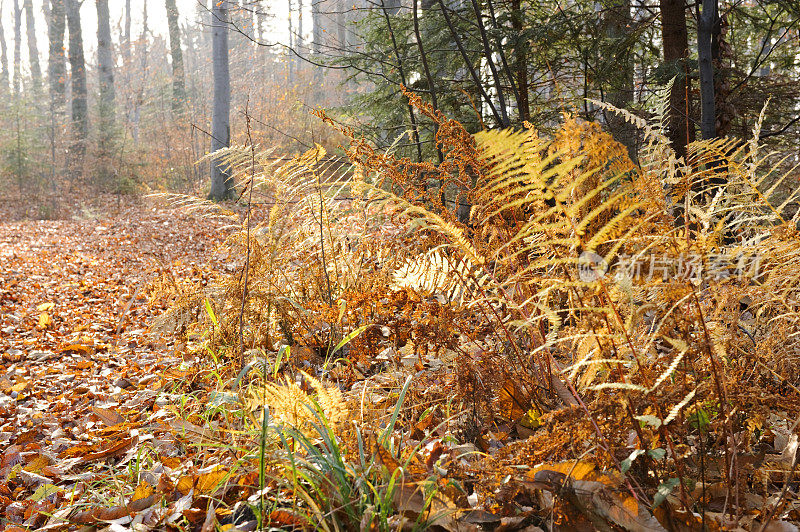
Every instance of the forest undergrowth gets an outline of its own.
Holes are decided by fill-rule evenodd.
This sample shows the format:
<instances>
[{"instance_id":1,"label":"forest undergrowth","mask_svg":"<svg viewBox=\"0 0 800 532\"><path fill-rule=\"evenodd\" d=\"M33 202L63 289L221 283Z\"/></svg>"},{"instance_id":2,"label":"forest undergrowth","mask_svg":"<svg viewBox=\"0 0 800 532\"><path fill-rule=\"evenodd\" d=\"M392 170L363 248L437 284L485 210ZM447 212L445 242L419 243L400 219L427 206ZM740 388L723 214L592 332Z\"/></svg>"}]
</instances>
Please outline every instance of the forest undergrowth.
<instances>
[{"instance_id":1,"label":"forest undergrowth","mask_svg":"<svg viewBox=\"0 0 800 532\"><path fill-rule=\"evenodd\" d=\"M650 121L610 108L639 129L643 142L636 162L600 127L568 116L553 138L542 137L532 128L471 134L410 94L412 106L437 123L442 164L420 163L376 151L346 128L352 167L331 166L320 147L281 165L253 147L230 148L225 155L250 209L242 229L230 242L241 267L216 285L184 293L173 306L173 315L204 307L203 319L189 326L198 339L191 348L209 354L219 372L219 391L230 398L231 410L214 418L228 428L242 468L258 471L258 489L250 500L260 524L329 530L415 529L474 530L797 530L796 476L800 398L798 394L798 298L800 272L795 169L787 158L760 150L757 130L747 144L725 139L692 143L687 160L677 159L664 133L666 103L656 108ZM207 203L187 200L187 208L212 209Z\"/></svg>"},{"instance_id":2,"label":"forest undergrowth","mask_svg":"<svg viewBox=\"0 0 800 532\"><path fill-rule=\"evenodd\" d=\"M348 166L317 148L288 161L249 145L224 151L246 212L179 195L166 198L197 218L235 227L227 242L231 258L210 275L177 277L165 269L146 288L151 305L170 307L151 320L151 331L173 338L184 359L181 385L136 425L137 434L157 433L148 445L73 450L75 465L102 462L115 472L98 492L115 494L102 503L85 488L71 498L62 485L80 480L25 484L46 469L6 475L6 486L38 499L24 508L46 529L67 529L73 524L142 529L499 530L796 530L800 518L796 476L800 406L798 355L800 272L795 169L779 154L761 153L757 128L748 144L724 140L692 143L687 161L676 158L664 134L665 104L655 109L650 121L623 112L643 138L636 163L601 127L566 116L554 137L540 136L532 127L472 134L411 95L412 106L437 123L442 164L420 163L375 150L349 130ZM129 425L102 408L94 413L110 432ZM39 510L51 498L78 504L54 514ZM25 461L23 441L9 470ZM165 439L176 451L162 454Z\"/></svg>"}]
</instances>

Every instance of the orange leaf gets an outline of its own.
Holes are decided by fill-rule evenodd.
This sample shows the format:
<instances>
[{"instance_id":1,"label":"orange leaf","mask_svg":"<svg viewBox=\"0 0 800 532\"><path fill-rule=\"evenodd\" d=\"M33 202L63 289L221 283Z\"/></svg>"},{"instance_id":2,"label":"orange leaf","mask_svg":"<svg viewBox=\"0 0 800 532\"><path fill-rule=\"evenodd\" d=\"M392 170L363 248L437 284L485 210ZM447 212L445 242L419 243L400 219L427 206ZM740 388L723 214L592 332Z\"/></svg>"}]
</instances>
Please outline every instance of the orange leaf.
<instances>
[{"instance_id":1,"label":"orange leaf","mask_svg":"<svg viewBox=\"0 0 800 532\"><path fill-rule=\"evenodd\" d=\"M52 326L53 324L52 318L50 316L47 312L42 312L39 317L39 321L38 326L41 329L46 329Z\"/></svg>"},{"instance_id":2,"label":"orange leaf","mask_svg":"<svg viewBox=\"0 0 800 532\"><path fill-rule=\"evenodd\" d=\"M376 440L374 446L374 450L377 460L386 467L390 474L392 474L401 467L399 463L390 452L386 449Z\"/></svg>"},{"instance_id":3,"label":"orange leaf","mask_svg":"<svg viewBox=\"0 0 800 532\"><path fill-rule=\"evenodd\" d=\"M88 345L77 343L73 343L58 348L57 352L62 353L70 351L82 353L86 355L92 355L95 351L95 347L92 345Z\"/></svg>"},{"instance_id":4,"label":"orange leaf","mask_svg":"<svg viewBox=\"0 0 800 532\"><path fill-rule=\"evenodd\" d=\"M176 489L183 495L187 495L194 487L195 482L195 478L190 475L185 475L179 479Z\"/></svg>"},{"instance_id":5,"label":"orange leaf","mask_svg":"<svg viewBox=\"0 0 800 532\"><path fill-rule=\"evenodd\" d=\"M33 473L39 473L42 469L50 464L50 462L45 456L39 455L29 462L24 468L25 471Z\"/></svg>"},{"instance_id":6,"label":"orange leaf","mask_svg":"<svg viewBox=\"0 0 800 532\"><path fill-rule=\"evenodd\" d=\"M219 469L208 473L200 475L197 482L197 489L198 493L212 493L223 480L224 480L228 473L225 469Z\"/></svg>"},{"instance_id":7,"label":"orange leaf","mask_svg":"<svg viewBox=\"0 0 800 532\"><path fill-rule=\"evenodd\" d=\"M154 487L147 482L143 482L138 485L133 495L131 500L135 501L146 498L150 496L154 493Z\"/></svg>"},{"instance_id":8,"label":"orange leaf","mask_svg":"<svg viewBox=\"0 0 800 532\"><path fill-rule=\"evenodd\" d=\"M114 410L98 407L93 406L91 409L94 414L107 426L112 426L116 425L125 421L125 418L120 414Z\"/></svg>"},{"instance_id":9,"label":"orange leaf","mask_svg":"<svg viewBox=\"0 0 800 532\"><path fill-rule=\"evenodd\" d=\"M27 389L28 388L30 383L27 381L22 381L10 387L11 392L21 392Z\"/></svg>"},{"instance_id":10,"label":"orange leaf","mask_svg":"<svg viewBox=\"0 0 800 532\"><path fill-rule=\"evenodd\" d=\"M118 443L107 449L102 451L85 455L82 459L81 463L85 463L89 461L98 460L120 455L127 451L139 438L131 437L124 439Z\"/></svg>"},{"instance_id":11,"label":"orange leaf","mask_svg":"<svg viewBox=\"0 0 800 532\"><path fill-rule=\"evenodd\" d=\"M305 528L308 524L308 520L301 516L286 510L275 510L270 513L268 521L270 525L281 527L286 527Z\"/></svg>"},{"instance_id":12,"label":"orange leaf","mask_svg":"<svg viewBox=\"0 0 800 532\"><path fill-rule=\"evenodd\" d=\"M532 405L530 399L525 396L513 380L507 379L503 387L498 393L496 403L496 407L501 418L515 423L524 417Z\"/></svg>"},{"instance_id":13,"label":"orange leaf","mask_svg":"<svg viewBox=\"0 0 800 532\"><path fill-rule=\"evenodd\" d=\"M170 469L174 469L180 466L182 462L180 458L176 457L161 457L161 461L163 465L170 468Z\"/></svg>"},{"instance_id":14,"label":"orange leaf","mask_svg":"<svg viewBox=\"0 0 800 532\"><path fill-rule=\"evenodd\" d=\"M108 508L94 508L72 515L69 520L73 523L84 524L92 524L101 521L109 521L119 519L135 512L141 511L157 503L160 497L157 493L145 498L133 501L127 505Z\"/></svg>"},{"instance_id":15,"label":"orange leaf","mask_svg":"<svg viewBox=\"0 0 800 532\"><path fill-rule=\"evenodd\" d=\"M83 370L90 368L93 364L91 360L83 359L82 359L77 362L76 363L75 367L78 369Z\"/></svg>"}]
</instances>

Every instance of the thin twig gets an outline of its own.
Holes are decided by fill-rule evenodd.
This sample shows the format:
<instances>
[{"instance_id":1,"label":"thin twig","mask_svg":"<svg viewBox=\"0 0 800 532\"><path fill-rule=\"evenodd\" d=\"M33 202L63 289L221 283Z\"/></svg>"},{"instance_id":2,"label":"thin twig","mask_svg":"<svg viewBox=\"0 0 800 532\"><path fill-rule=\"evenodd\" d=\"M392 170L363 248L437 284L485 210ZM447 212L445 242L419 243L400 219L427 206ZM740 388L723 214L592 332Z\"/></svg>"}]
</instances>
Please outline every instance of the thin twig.
<instances>
[{"instance_id":1,"label":"thin twig","mask_svg":"<svg viewBox=\"0 0 800 532\"><path fill-rule=\"evenodd\" d=\"M252 141L252 132L249 111L249 95L247 101L245 108L245 113L248 142L250 146L251 156L251 169L250 182L248 188L248 201L246 213L246 256L243 275L243 286L242 299L239 317L239 352L237 373L243 369L244 365L244 315L248 293L248 288L251 248L250 236L251 226L251 216L252 194L255 170L255 146Z\"/></svg>"}]
</instances>

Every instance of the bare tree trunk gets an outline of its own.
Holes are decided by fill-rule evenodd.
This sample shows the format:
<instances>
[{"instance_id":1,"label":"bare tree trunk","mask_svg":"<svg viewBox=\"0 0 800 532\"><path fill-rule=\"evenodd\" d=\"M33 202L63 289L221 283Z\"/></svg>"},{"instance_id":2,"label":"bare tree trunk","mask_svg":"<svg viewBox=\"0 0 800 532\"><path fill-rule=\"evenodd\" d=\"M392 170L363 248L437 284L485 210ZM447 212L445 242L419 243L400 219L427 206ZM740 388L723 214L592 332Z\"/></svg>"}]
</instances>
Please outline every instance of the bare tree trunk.
<instances>
[{"instance_id":1,"label":"bare tree trunk","mask_svg":"<svg viewBox=\"0 0 800 532\"><path fill-rule=\"evenodd\" d=\"M22 11L19 0L14 0L14 36L15 40L14 47L14 67L13 90L15 94L19 93L21 89L21 33Z\"/></svg>"},{"instance_id":2,"label":"bare tree trunk","mask_svg":"<svg viewBox=\"0 0 800 532\"><path fill-rule=\"evenodd\" d=\"M139 86L135 97L134 104L132 122L132 135L134 139L134 143L138 145L139 135L140 113L144 95L144 88L148 63L147 48L148 19L147 2L142 3L143 11L143 24L139 47L141 78L139 81Z\"/></svg>"},{"instance_id":3,"label":"bare tree trunk","mask_svg":"<svg viewBox=\"0 0 800 532\"><path fill-rule=\"evenodd\" d=\"M322 13L321 12L320 5L323 0L311 0L312 20L312 50L314 54L319 55L322 51L323 29ZM395 14L392 8L393 1L385 2L386 3L391 14Z\"/></svg>"},{"instance_id":4,"label":"bare tree trunk","mask_svg":"<svg viewBox=\"0 0 800 532\"><path fill-rule=\"evenodd\" d=\"M437 89L427 59L427 54L423 42L419 22L419 17L418 0L412 0L412 14L414 33L423 69L427 83L427 87L430 94L432 107L436 111L438 111ZM437 153L438 160L440 164L443 162L443 154L437 142L434 141ZM434 140L438 132L438 124L434 123Z\"/></svg>"},{"instance_id":5,"label":"bare tree trunk","mask_svg":"<svg viewBox=\"0 0 800 532\"><path fill-rule=\"evenodd\" d=\"M132 122L133 96L131 79L132 67L132 37L131 26L132 22L131 9L131 0L125 0L124 15L121 42L121 49L123 65L120 74L121 75L120 84L124 98L124 105L123 112L125 128L129 130Z\"/></svg>"},{"instance_id":6,"label":"bare tree trunk","mask_svg":"<svg viewBox=\"0 0 800 532\"><path fill-rule=\"evenodd\" d=\"M71 151L71 169L74 175L80 173L86 148L86 142L88 135L88 118L86 73L82 34L78 0L65 0L67 24L69 35L69 59L71 74L73 145Z\"/></svg>"},{"instance_id":7,"label":"bare tree trunk","mask_svg":"<svg viewBox=\"0 0 800 532\"><path fill-rule=\"evenodd\" d=\"M35 27L35 22L33 14L33 5L32 0L24 0L23 6L25 11L26 23L26 29L29 53L29 64L34 88L37 92L41 89L42 81L42 76L37 45Z\"/></svg>"},{"instance_id":8,"label":"bare tree trunk","mask_svg":"<svg viewBox=\"0 0 800 532\"><path fill-rule=\"evenodd\" d=\"M297 0L298 4L298 30L296 40L296 46L297 50L300 54L304 53L304 32L303 21L304 23L303 14L303 0Z\"/></svg>"},{"instance_id":9,"label":"bare tree trunk","mask_svg":"<svg viewBox=\"0 0 800 532\"><path fill-rule=\"evenodd\" d=\"M226 0L214 2L211 10L212 22L212 50L214 89L214 102L212 118L212 153L229 146L230 136L229 116L230 112L230 81L228 47L228 8ZM231 198L233 189L229 174L223 164L218 158L211 161L211 190L208 198L217 201Z\"/></svg>"},{"instance_id":10,"label":"bare tree trunk","mask_svg":"<svg viewBox=\"0 0 800 532\"><path fill-rule=\"evenodd\" d=\"M698 27L697 31L698 45L698 65L700 81L701 121L701 131L703 140L716 138L716 121L714 75L714 67L712 59L712 38L714 27L718 20L717 0L702 0L702 9L698 17Z\"/></svg>"},{"instance_id":11,"label":"bare tree trunk","mask_svg":"<svg viewBox=\"0 0 800 532\"><path fill-rule=\"evenodd\" d=\"M338 45L341 50L347 49L348 45L347 19L345 11L347 0L338 0L336 6L336 22L338 41Z\"/></svg>"},{"instance_id":12,"label":"bare tree trunk","mask_svg":"<svg viewBox=\"0 0 800 532\"><path fill-rule=\"evenodd\" d=\"M10 79L7 50L7 45L2 25L2 17L0 17L0 63L2 63L2 71L0 74L0 83L2 83L2 88L6 89L9 87ZM2 10L3 4L0 0L0 11Z\"/></svg>"},{"instance_id":13,"label":"bare tree trunk","mask_svg":"<svg viewBox=\"0 0 800 532\"><path fill-rule=\"evenodd\" d=\"M516 79L516 83L519 97L518 110L520 121L530 121L530 113L527 52L528 41L522 39L523 21L523 13L520 0L512 0L512 7L511 22L517 37L517 42L514 48L514 67Z\"/></svg>"},{"instance_id":14,"label":"bare tree trunk","mask_svg":"<svg viewBox=\"0 0 800 532\"><path fill-rule=\"evenodd\" d=\"M686 157L686 147L691 136L689 119L687 95L690 91L686 62L688 58L688 38L686 22L686 0L660 0L659 7L661 16L664 63L673 63L680 71L669 96L670 104L669 108L668 135L673 149L678 157Z\"/></svg>"},{"instance_id":15,"label":"bare tree trunk","mask_svg":"<svg viewBox=\"0 0 800 532\"><path fill-rule=\"evenodd\" d=\"M497 124L501 127L507 127L509 123L504 100L501 95L500 103L500 113L489 96L483 84L479 74L472 63L465 47L462 42L458 29L454 24L450 16L449 8L445 5L444 0L437 0L447 26L452 37L477 90L484 99L490 110Z\"/></svg>"},{"instance_id":16,"label":"bare tree trunk","mask_svg":"<svg viewBox=\"0 0 800 532\"><path fill-rule=\"evenodd\" d=\"M499 106L501 122L501 127L509 127L510 123L505 98L504 91L493 56L488 36L483 21L483 16L481 7L476 0L472 0L473 9L475 13L477 25L479 30L484 51L484 60L489 66L492 77L499 102ZM465 54L464 60L469 61ZM476 83L480 82L476 78Z\"/></svg>"},{"instance_id":17,"label":"bare tree trunk","mask_svg":"<svg viewBox=\"0 0 800 532\"><path fill-rule=\"evenodd\" d=\"M110 138L115 120L115 106L114 65L111 36L108 0L97 0L96 4L98 19L98 45L97 52L99 76L100 112L101 121L100 125L102 137Z\"/></svg>"},{"instance_id":18,"label":"bare tree trunk","mask_svg":"<svg viewBox=\"0 0 800 532\"><path fill-rule=\"evenodd\" d=\"M59 162L57 154L57 131L63 124L66 102L66 60L64 42L66 21L64 0L45 0L44 5L47 9L46 13L48 28L49 50L48 75L50 99L50 129L49 133L51 165L51 185L54 192L54 196L58 196L57 189L56 171Z\"/></svg>"},{"instance_id":19,"label":"bare tree trunk","mask_svg":"<svg viewBox=\"0 0 800 532\"><path fill-rule=\"evenodd\" d=\"M179 14L177 9L175 0L165 0L168 22L170 47L172 60L173 90L173 95L172 108L175 113L182 113L184 109L186 97L184 64L181 43L179 21Z\"/></svg>"},{"instance_id":20,"label":"bare tree trunk","mask_svg":"<svg viewBox=\"0 0 800 532\"><path fill-rule=\"evenodd\" d=\"M317 61L322 55L322 40L323 36L322 25L322 18L320 10L320 4L323 0L311 0L312 20L312 51ZM314 66L314 76L317 100L319 99L323 77L322 66Z\"/></svg>"},{"instance_id":21,"label":"bare tree trunk","mask_svg":"<svg viewBox=\"0 0 800 532\"><path fill-rule=\"evenodd\" d=\"M131 0L125 0L124 38L124 42L122 48L123 58L126 70L130 64L131 54L131 47L132 43L131 39L132 35L131 30L132 21L131 12Z\"/></svg>"},{"instance_id":22,"label":"bare tree trunk","mask_svg":"<svg viewBox=\"0 0 800 532\"><path fill-rule=\"evenodd\" d=\"M54 113L62 113L65 106L66 78L66 61L64 48L65 26L65 9L64 0L52 0L48 27L49 41L49 55L48 74L51 98Z\"/></svg>"},{"instance_id":23,"label":"bare tree trunk","mask_svg":"<svg viewBox=\"0 0 800 532\"><path fill-rule=\"evenodd\" d=\"M288 76L289 85L293 85L294 81L294 73L296 65L295 48L295 36L293 30L293 17L292 19L293 4L292 0L288 0L288 19L289 41L289 47Z\"/></svg>"},{"instance_id":24,"label":"bare tree trunk","mask_svg":"<svg viewBox=\"0 0 800 532\"><path fill-rule=\"evenodd\" d=\"M97 172L101 184L113 187L111 180L113 172L111 164L115 124L115 105L114 62L110 26L110 18L108 0L96 0L96 5L98 21L98 30L97 34L98 44L97 50L99 93L98 109L99 121L98 160Z\"/></svg>"},{"instance_id":25,"label":"bare tree trunk","mask_svg":"<svg viewBox=\"0 0 800 532\"><path fill-rule=\"evenodd\" d=\"M608 90L607 101L616 107L622 109L628 109L633 101L634 82L632 56L630 48L626 43L625 39L632 25L631 0L617 0L606 12L606 34L611 44L614 55L614 62L617 68L610 76L610 86ZM636 128L630 124L621 116L616 113L606 113L605 117L611 132L615 139L626 147L631 158L636 158Z\"/></svg>"},{"instance_id":26,"label":"bare tree trunk","mask_svg":"<svg viewBox=\"0 0 800 532\"><path fill-rule=\"evenodd\" d=\"M266 8L261 4L260 0L256 0L253 6L255 10L255 37L258 42L262 42L265 24L266 12Z\"/></svg>"},{"instance_id":27,"label":"bare tree trunk","mask_svg":"<svg viewBox=\"0 0 800 532\"><path fill-rule=\"evenodd\" d=\"M381 0L383 13L391 41L396 60L401 82L404 87L409 88L405 68L391 21L392 16L395 16L397 12L396 6L387 7L385 0ZM411 127L412 127L413 139L416 145L418 161L421 162L423 158L422 150L417 122L413 106L409 103L408 108Z\"/></svg>"}]
</instances>

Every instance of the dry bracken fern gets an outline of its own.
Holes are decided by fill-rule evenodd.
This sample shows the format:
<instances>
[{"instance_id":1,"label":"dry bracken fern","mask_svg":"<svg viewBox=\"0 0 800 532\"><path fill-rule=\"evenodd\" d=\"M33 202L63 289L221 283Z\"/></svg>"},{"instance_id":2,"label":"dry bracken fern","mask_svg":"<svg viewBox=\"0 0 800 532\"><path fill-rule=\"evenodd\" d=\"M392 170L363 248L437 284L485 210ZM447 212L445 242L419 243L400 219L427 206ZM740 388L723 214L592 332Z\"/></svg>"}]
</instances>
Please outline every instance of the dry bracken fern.
<instances>
[{"instance_id":1,"label":"dry bracken fern","mask_svg":"<svg viewBox=\"0 0 800 532\"><path fill-rule=\"evenodd\" d=\"M331 427L337 427L348 419L348 406L340 390L334 386L325 386L318 380L305 373L302 373L304 380L314 392L309 393L295 381L286 376L282 382L272 383L253 384L249 387L245 404L246 408L251 412L264 407L269 407L270 417L279 423L305 431L310 430L312 424L319 423L314 413L318 410L324 417Z\"/></svg>"}]
</instances>

